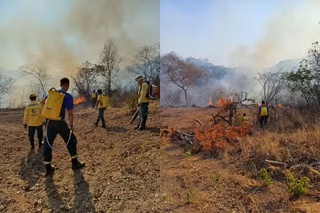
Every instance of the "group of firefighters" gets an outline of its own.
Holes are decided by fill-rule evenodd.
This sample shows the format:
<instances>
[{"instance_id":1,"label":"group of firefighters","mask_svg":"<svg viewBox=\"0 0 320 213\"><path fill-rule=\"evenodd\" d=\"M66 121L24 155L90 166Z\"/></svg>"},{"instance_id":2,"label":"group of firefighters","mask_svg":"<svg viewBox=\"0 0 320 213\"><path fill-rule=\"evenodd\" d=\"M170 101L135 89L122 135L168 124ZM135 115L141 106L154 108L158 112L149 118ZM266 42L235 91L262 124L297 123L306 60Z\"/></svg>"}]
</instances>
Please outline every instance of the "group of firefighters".
<instances>
[{"instance_id":1,"label":"group of firefighters","mask_svg":"<svg viewBox=\"0 0 320 213\"><path fill-rule=\"evenodd\" d=\"M53 120L43 117L42 116L42 111L48 96L47 96L40 102L36 101L37 95L32 93L29 97L30 103L25 106L23 122L24 127L28 130L28 135L32 151L35 147L34 141L35 131L37 131L38 146L39 150L43 145L43 160L46 170L46 176L53 174L56 168L51 164L52 158L52 151L53 143L58 133L61 136L65 143L71 158L72 166L71 166L73 170L77 170L82 169L85 165L85 163L79 162L77 154L77 139L73 132L74 131L73 122L74 122L73 115L73 110L74 106L73 102L73 98L71 94L67 92L71 83L68 78L62 78L60 81L60 88L59 92L64 94L63 100L60 113L60 120ZM139 131L146 129L145 128L148 115L149 95L148 97L149 87L149 83L139 74L135 79L138 85L138 94L139 96L137 104L140 110L139 111L140 119L138 125L134 128ZM93 91L92 98L92 108L99 108L98 118L94 124L96 127L101 119L102 123L101 127L106 128L106 125L104 117L104 112L106 108L102 102L102 91L100 88L97 92ZM44 135L42 125L47 127ZM68 124L66 121L66 112L67 110Z\"/></svg>"},{"instance_id":2,"label":"group of firefighters","mask_svg":"<svg viewBox=\"0 0 320 213\"><path fill-rule=\"evenodd\" d=\"M259 106L258 111L258 118L259 124L261 129L265 128L269 115L269 108L265 101L262 101L262 104ZM244 123L248 121L247 116L246 118L246 113L243 113L243 115L239 116L240 123Z\"/></svg>"}]
</instances>

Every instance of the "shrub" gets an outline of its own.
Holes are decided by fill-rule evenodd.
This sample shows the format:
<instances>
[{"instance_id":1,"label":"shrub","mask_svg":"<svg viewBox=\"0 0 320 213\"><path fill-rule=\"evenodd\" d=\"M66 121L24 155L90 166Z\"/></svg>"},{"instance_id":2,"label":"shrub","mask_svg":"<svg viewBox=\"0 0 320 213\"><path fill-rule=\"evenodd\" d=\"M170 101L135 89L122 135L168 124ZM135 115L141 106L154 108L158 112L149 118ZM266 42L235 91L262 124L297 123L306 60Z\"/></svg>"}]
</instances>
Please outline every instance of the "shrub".
<instances>
[{"instance_id":1,"label":"shrub","mask_svg":"<svg viewBox=\"0 0 320 213\"><path fill-rule=\"evenodd\" d=\"M289 172L286 176L287 184L288 190L289 188L290 193L293 193L294 196L301 197L299 196L305 195L307 188L310 187L310 179L307 177L303 177L299 180L295 178L293 174Z\"/></svg>"},{"instance_id":2,"label":"shrub","mask_svg":"<svg viewBox=\"0 0 320 213\"><path fill-rule=\"evenodd\" d=\"M126 102L128 107L130 111L132 111L136 110L137 106L137 101L138 97L137 93L131 93Z\"/></svg>"},{"instance_id":3,"label":"shrub","mask_svg":"<svg viewBox=\"0 0 320 213\"><path fill-rule=\"evenodd\" d=\"M195 197L194 199L194 193L192 189L189 189L186 196L187 204L192 204L190 203L194 202Z\"/></svg>"},{"instance_id":4,"label":"shrub","mask_svg":"<svg viewBox=\"0 0 320 213\"><path fill-rule=\"evenodd\" d=\"M187 150L189 151L184 152L184 154L183 154L185 158L190 158L192 154L191 155L191 150Z\"/></svg>"},{"instance_id":5,"label":"shrub","mask_svg":"<svg viewBox=\"0 0 320 213\"><path fill-rule=\"evenodd\" d=\"M202 146L204 151L208 151L208 150L216 152L217 151L223 151L227 148L229 147L230 143L235 143L240 141L241 137L244 137L250 133L251 133L252 129L253 128L251 124L246 124L239 126L230 126L224 123L219 123L211 127L204 128L200 128L195 131L195 138Z\"/></svg>"},{"instance_id":6,"label":"shrub","mask_svg":"<svg viewBox=\"0 0 320 213\"><path fill-rule=\"evenodd\" d=\"M272 179L270 174L268 172L266 168L261 168L259 172L259 176L262 181L268 185L272 183Z\"/></svg>"}]
</instances>

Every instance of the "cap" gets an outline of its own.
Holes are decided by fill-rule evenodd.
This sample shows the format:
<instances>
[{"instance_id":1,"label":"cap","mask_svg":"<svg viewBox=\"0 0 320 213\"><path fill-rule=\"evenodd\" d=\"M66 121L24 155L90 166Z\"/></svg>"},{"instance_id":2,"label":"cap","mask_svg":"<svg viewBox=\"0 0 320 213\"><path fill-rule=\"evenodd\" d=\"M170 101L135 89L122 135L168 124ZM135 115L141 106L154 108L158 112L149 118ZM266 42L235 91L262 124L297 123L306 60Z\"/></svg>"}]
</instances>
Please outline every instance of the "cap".
<instances>
[{"instance_id":1,"label":"cap","mask_svg":"<svg viewBox=\"0 0 320 213\"><path fill-rule=\"evenodd\" d=\"M36 98L37 96L37 95L33 93L31 94L30 94L29 98Z\"/></svg>"},{"instance_id":2,"label":"cap","mask_svg":"<svg viewBox=\"0 0 320 213\"><path fill-rule=\"evenodd\" d=\"M141 75L137 75L135 79L136 81L140 81L138 80L143 79L143 76Z\"/></svg>"}]
</instances>

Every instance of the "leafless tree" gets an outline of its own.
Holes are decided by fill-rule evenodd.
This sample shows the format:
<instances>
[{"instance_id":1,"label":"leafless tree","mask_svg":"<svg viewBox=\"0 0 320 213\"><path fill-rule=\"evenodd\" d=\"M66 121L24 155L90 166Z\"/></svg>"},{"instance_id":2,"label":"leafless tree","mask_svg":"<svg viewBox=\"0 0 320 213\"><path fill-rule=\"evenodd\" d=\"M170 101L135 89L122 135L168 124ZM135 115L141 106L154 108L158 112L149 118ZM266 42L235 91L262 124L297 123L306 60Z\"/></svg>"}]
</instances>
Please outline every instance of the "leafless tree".
<instances>
[{"instance_id":1,"label":"leafless tree","mask_svg":"<svg viewBox=\"0 0 320 213\"><path fill-rule=\"evenodd\" d=\"M105 43L104 48L100 55L100 63L97 67L96 65L96 70L103 76L106 78L107 82L107 93L110 95L112 83L114 83L114 82L117 77L118 73L120 69L120 64L122 60L121 56L120 58L118 47L113 38L111 38Z\"/></svg>"},{"instance_id":2,"label":"leafless tree","mask_svg":"<svg viewBox=\"0 0 320 213\"><path fill-rule=\"evenodd\" d=\"M133 64L135 64L127 69L130 69L128 70L137 74L142 74L146 80L151 81L159 85L160 81L160 76L159 78L160 72L160 45L161 44L157 43L156 44L143 46L139 49L134 57Z\"/></svg>"},{"instance_id":3,"label":"leafless tree","mask_svg":"<svg viewBox=\"0 0 320 213\"><path fill-rule=\"evenodd\" d=\"M280 93L280 92L286 88L286 85L287 79L284 73L280 71L275 72L270 70L268 71L263 73L259 73L257 79L259 83L262 87L263 93L263 98L267 104L271 103L275 96Z\"/></svg>"},{"instance_id":4,"label":"leafless tree","mask_svg":"<svg viewBox=\"0 0 320 213\"><path fill-rule=\"evenodd\" d=\"M1 71L0 74L0 108L1 106L1 101L5 95L6 95L10 93L10 89L12 88L13 80L12 78L5 76Z\"/></svg>"},{"instance_id":5,"label":"leafless tree","mask_svg":"<svg viewBox=\"0 0 320 213\"><path fill-rule=\"evenodd\" d=\"M24 107L26 103L27 103L29 99L28 99L30 92L30 85L23 85L18 88L18 95L20 99L18 103L17 102L19 108L20 107Z\"/></svg>"},{"instance_id":6,"label":"leafless tree","mask_svg":"<svg viewBox=\"0 0 320 213\"><path fill-rule=\"evenodd\" d=\"M20 67L19 69L21 72L23 76L31 76L38 82L31 82L34 88L34 91L37 91L38 94L37 94L39 98L44 98L47 92L48 82L51 76L48 73L47 68L43 65L39 63L29 63Z\"/></svg>"},{"instance_id":7,"label":"leafless tree","mask_svg":"<svg viewBox=\"0 0 320 213\"><path fill-rule=\"evenodd\" d=\"M73 79L75 85L75 89L80 96L83 96L87 98L85 99L90 99L91 91L93 88L93 87L97 86L97 73L95 69L94 65L87 61L86 61L79 67L77 72L75 75L70 77Z\"/></svg>"},{"instance_id":8,"label":"leafless tree","mask_svg":"<svg viewBox=\"0 0 320 213\"><path fill-rule=\"evenodd\" d=\"M197 79L199 79L205 77L205 73L201 70L196 67L192 64L184 62L178 55L173 52L171 52L161 57L161 67L162 71L169 81L171 83L172 83L182 89L184 93L186 105L188 105L188 89L194 86Z\"/></svg>"}]
</instances>

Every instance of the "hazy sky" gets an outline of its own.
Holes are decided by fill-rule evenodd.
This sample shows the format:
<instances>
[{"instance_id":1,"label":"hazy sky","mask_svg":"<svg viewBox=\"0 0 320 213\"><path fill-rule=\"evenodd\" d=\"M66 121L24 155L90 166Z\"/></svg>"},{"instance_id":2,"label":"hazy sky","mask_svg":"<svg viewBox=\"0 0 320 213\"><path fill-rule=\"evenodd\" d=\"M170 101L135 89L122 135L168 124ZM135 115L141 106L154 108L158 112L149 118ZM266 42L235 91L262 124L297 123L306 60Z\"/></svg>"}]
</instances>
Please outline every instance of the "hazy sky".
<instances>
[{"instance_id":1,"label":"hazy sky","mask_svg":"<svg viewBox=\"0 0 320 213\"><path fill-rule=\"evenodd\" d=\"M102 0L96 1L76 0L0 0L0 68L8 70L14 70L26 62L34 62L38 61L47 66L51 72L61 74L70 74L84 61L96 62L106 40L112 36L119 45L120 53L124 59L124 64L129 64L135 51L143 45L153 44L160 41L160 37L159 0Z\"/></svg>"},{"instance_id":2,"label":"hazy sky","mask_svg":"<svg viewBox=\"0 0 320 213\"><path fill-rule=\"evenodd\" d=\"M273 65L284 59L288 59L304 57L314 41L320 40L320 0L182 0L161 0L160 7L160 21L161 54L167 53L173 51L183 57L207 58L213 63L218 65L233 66L245 66L249 65L260 66L268 66Z\"/></svg>"}]
</instances>

